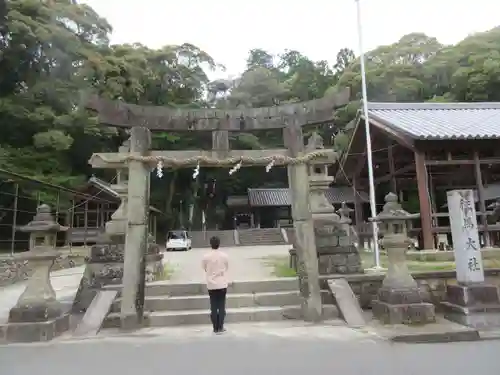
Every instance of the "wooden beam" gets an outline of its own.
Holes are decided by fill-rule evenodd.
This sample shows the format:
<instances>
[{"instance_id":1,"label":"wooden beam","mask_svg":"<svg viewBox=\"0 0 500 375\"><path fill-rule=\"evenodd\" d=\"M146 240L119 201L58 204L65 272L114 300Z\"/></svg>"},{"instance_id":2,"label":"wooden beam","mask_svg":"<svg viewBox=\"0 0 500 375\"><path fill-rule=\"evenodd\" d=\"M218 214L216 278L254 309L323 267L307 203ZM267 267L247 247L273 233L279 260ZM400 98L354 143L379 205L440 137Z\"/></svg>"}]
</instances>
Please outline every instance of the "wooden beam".
<instances>
[{"instance_id":1,"label":"wooden beam","mask_svg":"<svg viewBox=\"0 0 500 375\"><path fill-rule=\"evenodd\" d=\"M94 153L88 162L93 168L110 169L119 169L124 167L125 163L124 159L129 154L111 153ZM170 158L182 160L199 157L218 159L220 151L194 150L186 151L151 151L148 156ZM289 156L289 149L269 149L267 150L233 150L227 151L227 158L233 158L237 159L242 157L259 158L278 156ZM337 161L337 153L332 150L325 150L326 156L315 159L312 163L319 163L328 164ZM184 165L184 167L196 166L197 162L193 161L190 165ZM213 167L222 167L227 168L227 165L209 165ZM243 166L256 166L255 162L253 165L243 163ZM265 165L269 162L263 161L259 165ZM279 165L278 161L275 165Z\"/></svg>"},{"instance_id":2,"label":"wooden beam","mask_svg":"<svg viewBox=\"0 0 500 375\"><path fill-rule=\"evenodd\" d=\"M391 180L392 176L397 176L404 173L412 171L416 168L414 164L410 164L406 166L396 170L392 173L387 174L383 176L376 178L375 181L376 184L382 183Z\"/></svg>"},{"instance_id":3,"label":"wooden beam","mask_svg":"<svg viewBox=\"0 0 500 375\"><path fill-rule=\"evenodd\" d=\"M334 117L334 110L349 103L350 95L350 90L346 88L337 93L322 98L304 102L284 104L280 106L229 110L205 109L182 109L157 106L143 106L105 99L95 95L89 96L85 102L85 107L98 113L99 123L111 126L129 128L136 126L146 127L151 130L192 131L209 131L220 130L222 122L227 122L227 131L247 131L259 129L285 128L289 122L283 119L287 117L301 118L301 125L313 124L332 121Z\"/></svg>"},{"instance_id":4,"label":"wooden beam","mask_svg":"<svg viewBox=\"0 0 500 375\"><path fill-rule=\"evenodd\" d=\"M395 177L395 167L393 155L392 142L389 141L388 144L387 154L390 174L389 173L391 184L391 189L394 194L397 194L397 185Z\"/></svg>"},{"instance_id":5,"label":"wooden beam","mask_svg":"<svg viewBox=\"0 0 500 375\"><path fill-rule=\"evenodd\" d=\"M432 228L431 206L428 188L428 175L425 163L425 156L422 152L416 151L415 154L415 165L417 180L418 193L420 204L420 214L422 230L423 248L426 250L434 249L434 242Z\"/></svg>"},{"instance_id":6,"label":"wooden beam","mask_svg":"<svg viewBox=\"0 0 500 375\"><path fill-rule=\"evenodd\" d=\"M385 125L384 123L374 116L372 115L370 118L370 124L374 125L377 128L387 136L395 141L399 144L407 148L412 151L415 151L414 141L404 134L402 134ZM364 118L363 114L362 116L363 120Z\"/></svg>"},{"instance_id":7,"label":"wooden beam","mask_svg":"<svg viewBox=\"0 0 500 375\"><path fill-rule=\"evenodd\" d=\"M425 163L426 166L450 166L471 165L475 165L476 163L475 159L469 160L471 159L464 159L462 160L458 159L453 160L426 160ZM480 165L483 164L500 164L500 158L484 158L477 161Z\"/></svg>"},{"instance_id":8,"label":"wooden beam","mask_svg":"<svg viewBox=\"0 0 500 375\"><path fill-rule=\"evenodd\" d=\"M356 226L356 230L358 234L361 232L362 226L364 221L363 214L363 208L359 194L359 189L357 181L356 176L353 176L352 182L352 186L354 195L354 205Z\"/></svg>"},{"instance_id":9,"label":"wooden beam","mask_svg":"<svg viewBox=\"0 0 500 375\"><path fill-rule=\"evenodd\" d=\"M484 230L483 234L485 243L485 246L490 247L490 238L488 228L488 223L486 213L486 209L484 188L482 180L481 167L480 163L479 154L477 151L474 151L474 161L475 161L474 165L476 185L478 194L479 204L480 209L481 213L481 222L483 226Z\"/></svg>"}]
</instances>

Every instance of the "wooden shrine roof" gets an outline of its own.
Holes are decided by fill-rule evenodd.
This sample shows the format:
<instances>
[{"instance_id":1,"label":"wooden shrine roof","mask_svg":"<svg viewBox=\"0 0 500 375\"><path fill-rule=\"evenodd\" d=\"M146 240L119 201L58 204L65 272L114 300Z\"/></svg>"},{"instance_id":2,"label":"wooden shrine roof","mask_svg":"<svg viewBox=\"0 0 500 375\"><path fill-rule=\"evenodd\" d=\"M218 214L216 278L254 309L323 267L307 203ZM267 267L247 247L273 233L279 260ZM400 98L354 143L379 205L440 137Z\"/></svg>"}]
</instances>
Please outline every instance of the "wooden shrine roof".
<instances>
[{"instance_id":1,"label":"wooden shrine roof","mask_svg":"<svg viewBox=\"0 0 500 375\"><path fill-rule=\"evenodd\" d=\"M261 188L257 189L248 189L249 205L255 207L285 207L291 205L291 196L288 188ZM350 203L354 202L354 192L351 186L335 186L330 188L325 192L326 197L331 204ZM361 201L365 202L369 202L368 195L364 192L358 192L360 195Z\"/></svg>"},{"instance_id":2,"label":"wooden shrine roof","mask_svg":"<svg viewBox=\"0 0 500 375\"><path fill-rule=\"evenodd\" d=\"M373 126L386 127L396 132L401 133L414 140L465 140L500 139L500 102L476 103L376 103L370 102L368 106L370 119Z\"/></svg>"}]
</instances>

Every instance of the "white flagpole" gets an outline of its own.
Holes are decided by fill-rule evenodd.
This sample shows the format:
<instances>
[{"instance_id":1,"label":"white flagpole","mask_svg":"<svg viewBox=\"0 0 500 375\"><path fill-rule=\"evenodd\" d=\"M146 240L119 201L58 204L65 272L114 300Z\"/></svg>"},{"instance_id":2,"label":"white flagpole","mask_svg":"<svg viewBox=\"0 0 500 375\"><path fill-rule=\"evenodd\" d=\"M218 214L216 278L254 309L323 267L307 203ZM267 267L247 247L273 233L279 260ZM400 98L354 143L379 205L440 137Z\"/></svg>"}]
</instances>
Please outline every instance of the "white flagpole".
<instances>
[{"instance_id":1,"label":"white flagpole","mask_svg":"<svg viewBox=\"0 0 500 375\"><path fill-rule=\"evenodd\" d=\"M357 13L357 26L360 60L361 68L363 113L365 121L366 147L370 190L369 192L371 215L373 217L377 216L375 196L375 189L373 167L371 138L370 133L370 125L368 109L367 90L365 64L365 59L363 45L363 39L362 24L360 0L355 0ZM381 268L380 263L380 254L378 240L378 224L372 221L374 250L375 260L375 269Z\"/></svg>"}]
</instances>

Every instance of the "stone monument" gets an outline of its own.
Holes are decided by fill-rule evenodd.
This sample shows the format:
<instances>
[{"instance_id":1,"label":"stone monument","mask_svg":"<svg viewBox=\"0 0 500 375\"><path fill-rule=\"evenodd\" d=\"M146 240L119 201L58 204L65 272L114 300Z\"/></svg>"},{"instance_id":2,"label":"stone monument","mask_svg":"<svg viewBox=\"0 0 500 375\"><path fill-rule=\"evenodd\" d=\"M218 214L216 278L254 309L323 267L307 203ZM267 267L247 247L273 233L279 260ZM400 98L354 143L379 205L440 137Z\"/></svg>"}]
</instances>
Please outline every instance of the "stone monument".
<instances>
[{"instance_id":1,"label":"stone monument","mask_svg":"<svg viewBox=\"0 0 500 375\"><path fill-rule=\"evenodd\" d=\"M118 193L121 201L119 206L105 225L105 230L99 237L96 244L92 246L86 264L86 268L73 304L73 312L84 312L90 305L97 292L107 285L118 285L123 283L125 240L127 229L128 189L128 168L124 168L117 171L116 184L111 185L112 189ZM146 281L153 281L163 272L162 261L163 256L160 252L159 246L154 243L153 236L148 236L148 249L146 273ZM119 154L128 154L130 150L130 142L128 138L119 148Z\"/></svg>"},{"instance_id":2,"label":"stone monument","mask_svg":"<svg viewBox=\"0 0 500 375\"><path fill-rule=\"evenodd\" d=\"M446 318L455 322L478 329L490 326L500 326L500 302L498 286L486 283L485 281L475 207L473 190L455 190L447 192L450 222L456 266L457 285L447 285L447 301L443 303Z\"/></svg>"},{"instance_id":3,"label":"stone monument","mask_svg":"<svg viewBox=\"0 0 500 375\"><path fill-rule=\"evenodd\" d=\"M51 214L51 208L44 204L37 207L37 213L31 222L19 228L20 231L30 233L29 246L29 251L14 255L17 260L23 261L27 260L34 271L16 305L10 310L8 323L0 327L0 336L11 342L24 342L49 341L61 333L69 329L69 315L63 311L62 306L56 299L56 294L51 284L50 277L50 271L59 253L55 248L57 233L69 229L56 223Z\"/></svg>"},{"instance_id":4,"label":"stone monument","mask_svg":"<svg viewBox=\"0 0 500 375\"><path fill-rule=\"evenodd\" d=\"M314 225L314 231L315 233L320 275L325 275L338 273L345 274L362 273L363 269L361 263L361 259L352 234L351 225L351 221L348 217L348 207L344 204L340 211L341 217L336 213L334 208L327 199L325 194L333 180L328 174L328 164L313 164L309 165L310 204ZM310 152L324 147L322 138L318 133L314 132L309 139L306 148Z\"/></svg>"},{"instance_id":5,"label":"stone monument","mask_svg":"<svg viewBox=\"0 0 500 375\"><path fill-rule=\"evenodd\" d=\"M406 253L410 240L407 236L407 230L406 221L418 217L418 214L410 214L403 209L399 203L397 195L393 193L388 193L385 198L385 204L382 211L373 220L382 224L384 236L380 242L387 251L389 264L387 273L372 305L373 316L385 324L423 324L435 322L435 310L434 305L424 302L424 296L408 269L406 261Z\"/></svg>"}]
</instances>

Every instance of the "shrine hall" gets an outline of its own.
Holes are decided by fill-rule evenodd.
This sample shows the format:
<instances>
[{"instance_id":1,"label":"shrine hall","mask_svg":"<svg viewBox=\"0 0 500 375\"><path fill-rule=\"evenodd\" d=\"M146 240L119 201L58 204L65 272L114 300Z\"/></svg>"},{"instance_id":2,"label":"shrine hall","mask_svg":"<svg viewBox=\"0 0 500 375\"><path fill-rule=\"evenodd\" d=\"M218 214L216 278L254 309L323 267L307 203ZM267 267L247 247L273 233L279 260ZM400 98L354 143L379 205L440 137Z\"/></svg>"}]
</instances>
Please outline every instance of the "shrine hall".
<instances>
[{"instance_id":1,"label":"shrine hall","mask_svg":"<svg viewBox=\"0 0 500 375\"><path fill-rule=\"evenodd\" d=\"M412 213L420 213L420 219L411 225L410 235L419 240L419 249L434 249L442 242L451 241L446 191L457 189L474 189L479 229L482 245L491 246L500 243L500 222L489 222L490 208L500 196L500 103L378 103L370 102L368 115L370 124L377 211L381 211L384 196L390 191L398 194L405 209ZM355 191L369 191L366 145L365 118L360 112L351 125L351 138L347 150L336 167L336 183L352 186ZM364 212L358 194L353 194L358 233L371 231L371 225L367 225L367 218L362 216Z\"/></svg>"}]
</instances>

